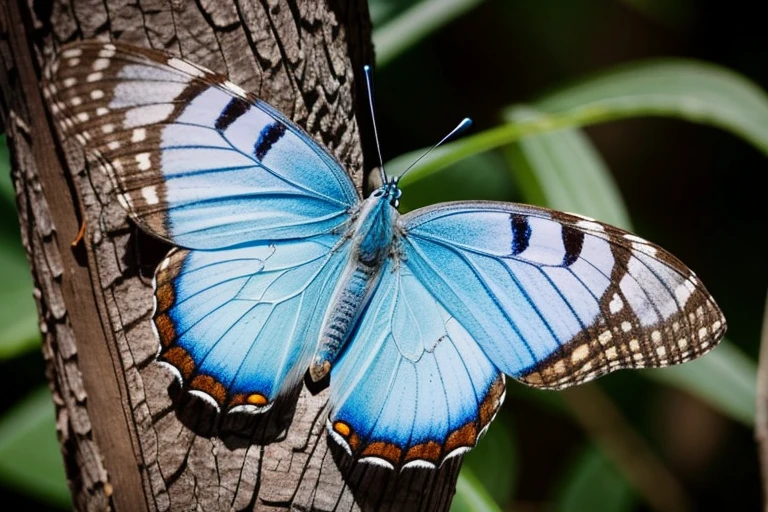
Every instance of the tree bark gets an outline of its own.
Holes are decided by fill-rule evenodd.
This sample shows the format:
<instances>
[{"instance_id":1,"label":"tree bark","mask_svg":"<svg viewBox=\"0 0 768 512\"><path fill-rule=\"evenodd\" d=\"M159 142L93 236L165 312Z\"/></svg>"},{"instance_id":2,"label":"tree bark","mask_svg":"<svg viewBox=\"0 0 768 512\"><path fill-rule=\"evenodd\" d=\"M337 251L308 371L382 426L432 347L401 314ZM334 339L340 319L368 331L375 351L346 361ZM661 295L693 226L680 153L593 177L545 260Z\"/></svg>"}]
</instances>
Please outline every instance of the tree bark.
<instances>
[{"instance_id":1,"label":"tree bark","mask_svg":"<svg viewBox=\"0 0 768 512\"><path fill-rule=\"evenodd\" d=\"M41 71L61 44L80 39L116 40L164 50L219 72L278 107L329 148L361 187L363 162L356 111L362 112L363 126L370 126L359 75L363 64L372 62L369 19L365 0L139 0L129 3L116 0L0 1L0 120L7 131L22 234L34 276L48 377L57 411L57 427L75 505L78 510L283 510L362 510L447 509L454 491L460 460L452 459L438 471L410 470L400 473L351 461L344 452L328 442L325 428L327 389L314 395L303 387L295 402L284 405L268 417L252 421L216 416L204 403L179 390L171 375L153 362L159 345L151 328L152 290L149 278L167 248L136 230L116 201L110 185L74 142L59 140L39 88ZM85 238L72 247L82 221L86 227Z\"/></svg>"}]
</instances>

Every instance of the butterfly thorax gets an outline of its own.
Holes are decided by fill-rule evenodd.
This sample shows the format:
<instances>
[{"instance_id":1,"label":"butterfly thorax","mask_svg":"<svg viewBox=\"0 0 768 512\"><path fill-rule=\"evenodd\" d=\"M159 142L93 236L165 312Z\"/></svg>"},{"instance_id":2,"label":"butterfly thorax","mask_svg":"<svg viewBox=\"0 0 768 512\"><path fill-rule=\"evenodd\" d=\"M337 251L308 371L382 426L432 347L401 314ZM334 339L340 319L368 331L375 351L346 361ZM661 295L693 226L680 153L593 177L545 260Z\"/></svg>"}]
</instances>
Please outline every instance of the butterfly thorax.
<instances>
[{"instance_id":1,"label":"butterfly thorax","mask_svg":"<svg viewBox=\"0 0 768 512\"><path fill-rule=\"evenodd\" d=\"M381 270L387 258L392 255L396 235L396 223L399 216L396 207L400 192L394 180L374 191L366 200L362 202L347 234L348 243L352 245L349 258L327 309L314 357L310 366L310 374L315 381L322 379L328 372L355 327L360 315L367 305L381 277Z\"/></svg>"}]
</instances>

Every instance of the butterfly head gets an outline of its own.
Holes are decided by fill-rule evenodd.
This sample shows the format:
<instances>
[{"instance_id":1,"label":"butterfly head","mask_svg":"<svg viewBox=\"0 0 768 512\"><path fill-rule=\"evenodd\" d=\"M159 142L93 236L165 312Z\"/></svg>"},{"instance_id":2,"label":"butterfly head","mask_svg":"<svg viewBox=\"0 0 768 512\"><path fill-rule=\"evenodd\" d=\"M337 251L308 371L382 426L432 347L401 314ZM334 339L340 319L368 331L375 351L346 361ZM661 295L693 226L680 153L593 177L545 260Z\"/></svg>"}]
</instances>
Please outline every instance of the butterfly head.
<instances>
[{"instance_id":1,"label":"butterfly head","mask_svg":"<svg viewBox=\"0 0 768 512\"><path fill-rule=\"evenodd\" d=\"M402 191L399 187L400 176L395 176L388 179L386 183L377 189L372 194L372 198L378 198L383 201L387 201L390 205L396 209L399 207L399 199L402 195Z\"/></svg>"}]
</instances>

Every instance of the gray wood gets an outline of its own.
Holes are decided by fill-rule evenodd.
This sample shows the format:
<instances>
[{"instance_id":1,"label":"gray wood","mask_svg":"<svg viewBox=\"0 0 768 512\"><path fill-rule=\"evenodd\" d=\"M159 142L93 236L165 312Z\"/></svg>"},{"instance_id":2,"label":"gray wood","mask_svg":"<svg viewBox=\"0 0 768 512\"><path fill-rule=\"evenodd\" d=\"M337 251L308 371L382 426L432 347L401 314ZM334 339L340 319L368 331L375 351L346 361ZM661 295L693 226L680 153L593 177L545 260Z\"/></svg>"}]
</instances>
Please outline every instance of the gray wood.
<instances>
[{"instance_id":1,"label":"gray wood","mask_svg":"<svg viewBox=\"0 0 768 512\"><path fill-rule=\"evenodd\" d=\"M219 72L278 107L327 146L361 187L363 163L356 109L368 125L359 73L364 63L372 61L370 23L365 0L138 0L77 0L51 2L0 1L1 124L5 127L11 152L22 236L34 274L48 376L57 412L57 425L75 505L78 510L286 510L443 510L449 506L461 460L451 460L438 471L410 470L400 474L367 465L356 465L334 445L328 446L324 425L327 390L314 396L303 387L294 402L286 400L261 420L217 416L204 403L179 390L171 375L153 362L158 345L149 323L152 306L151 273L167 248L137 231L115 200L109 183L73 141L60 141L53 128L39 88L41 70L60 44L78 39L99 38L161 48ZM70 247L83 219L88 229L78 247Z\"/></svg>"}]
</instances>

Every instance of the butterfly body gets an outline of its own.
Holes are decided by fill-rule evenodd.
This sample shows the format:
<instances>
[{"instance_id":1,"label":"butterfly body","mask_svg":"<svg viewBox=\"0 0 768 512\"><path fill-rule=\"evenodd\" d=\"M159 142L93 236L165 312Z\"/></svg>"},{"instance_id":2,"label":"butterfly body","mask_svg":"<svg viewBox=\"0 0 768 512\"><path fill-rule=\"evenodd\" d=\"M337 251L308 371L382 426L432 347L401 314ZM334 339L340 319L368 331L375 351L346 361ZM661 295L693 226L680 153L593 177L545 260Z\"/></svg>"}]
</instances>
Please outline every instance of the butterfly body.
<instances>
[{"instance_id":1,"label":"butterfly body","mask_svg":"<svg viewBox=\"0 0 768 512\"><path fill-rule=\"evenodd\" d=\"M400 215L397 210L400 188L394 178L363 200L340 164L305 132L272 107L215 73L167 54L120 44L84 42L65 47L47 70L45 93L63 136L73 135L107 174L129 216L146 231L176 246L155 271L153 323L160 343L158 362L170 368L188 391L202 395L223 412L262 413L300 384L307 371L317 380L330 373L328 434L353 459L392 468L433 467L472 448L492 421L505 397L505 374L535 388L558 389L585 382L618 369L668 366L686 361L713 349L727 328L717 304L693 272L665 250L634 235L586 217L521 204L475 201L442 203Z\"/></svg>"},{"instance_id":2,"label":"butterfly body","mask_svg":"<svg viewBox=\"0 0 768 512\"><path fill-rule=\"evenodd\" d=\"M400 191L395 180L376 190L365 200L351 217L351 226L343 237L351 246L349 250L350 256L330 301L323 323L315 354L309 370L311 377L316 381L322 380L329 371L338 353L346 342L360 315L367 305L381 275L382 267L386 259L400 257L393 249L396 245L398 213L394 205L400 195Z\"/></svg>"}]
</instances>

